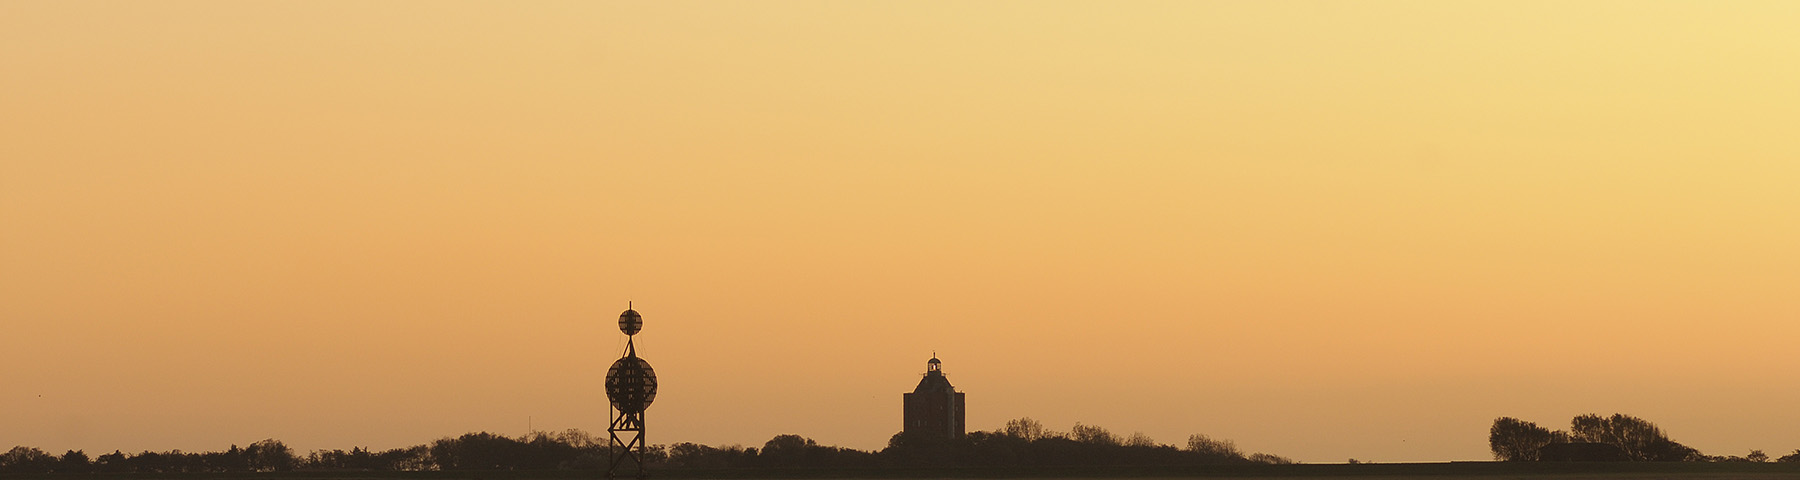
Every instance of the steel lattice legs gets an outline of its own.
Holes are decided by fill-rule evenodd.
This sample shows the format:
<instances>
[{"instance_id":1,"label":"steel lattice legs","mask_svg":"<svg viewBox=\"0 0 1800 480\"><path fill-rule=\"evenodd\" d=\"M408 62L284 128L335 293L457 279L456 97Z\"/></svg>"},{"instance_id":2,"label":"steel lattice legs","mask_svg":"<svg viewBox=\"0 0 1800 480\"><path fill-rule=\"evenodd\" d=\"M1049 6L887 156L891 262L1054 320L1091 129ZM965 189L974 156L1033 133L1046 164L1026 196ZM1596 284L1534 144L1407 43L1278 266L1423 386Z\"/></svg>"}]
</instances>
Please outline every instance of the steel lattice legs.
<instances>
[{"instance_id":1,"label":"steel lattice legs","mask_svg":"<svg viewBox=\"0 0 1800 480\"><path fill-rule=\"evenodd\" d=\"M631 413L620 412L613 420L609 428L609 461L606 478L615 478L615 473L624 460L629 458L637 469L636 479L646 478L645 464L647 449L645 438L644 416L643 412Z\"/></svg>"}]
</instances>

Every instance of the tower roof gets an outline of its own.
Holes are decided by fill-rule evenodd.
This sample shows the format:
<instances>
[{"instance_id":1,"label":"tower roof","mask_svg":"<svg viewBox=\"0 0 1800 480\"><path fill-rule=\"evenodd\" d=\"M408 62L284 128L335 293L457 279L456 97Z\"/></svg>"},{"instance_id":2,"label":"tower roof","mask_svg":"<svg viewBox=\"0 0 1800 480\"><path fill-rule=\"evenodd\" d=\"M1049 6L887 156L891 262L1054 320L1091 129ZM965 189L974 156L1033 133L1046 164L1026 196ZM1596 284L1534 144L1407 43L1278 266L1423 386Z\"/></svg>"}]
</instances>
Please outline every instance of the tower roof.
<instances>
[{"instance_id":1,"label":"tower roof","mask_svg":"<svg viewBox=\"0 0 1800 480\"><path fill-rule=\"evenodd\" d=\"M920 393L943 392L948 391L953 392L954 388L944 375L939 372L931 372L924 376L916 387L913 393Z\"/></svg>"},{"instance_id":2,"label":"tower roof","mask_svg":"<svg viewBox=\"0 0 1800 480\"><path fill-rule=\"evenodd\" d=\"M947 379L941 370L941 361L934 356L928 361L928 365L924 376L913 392L915 393L938 392L954 392L954 388Z\"/></svg>"}]
</instances>

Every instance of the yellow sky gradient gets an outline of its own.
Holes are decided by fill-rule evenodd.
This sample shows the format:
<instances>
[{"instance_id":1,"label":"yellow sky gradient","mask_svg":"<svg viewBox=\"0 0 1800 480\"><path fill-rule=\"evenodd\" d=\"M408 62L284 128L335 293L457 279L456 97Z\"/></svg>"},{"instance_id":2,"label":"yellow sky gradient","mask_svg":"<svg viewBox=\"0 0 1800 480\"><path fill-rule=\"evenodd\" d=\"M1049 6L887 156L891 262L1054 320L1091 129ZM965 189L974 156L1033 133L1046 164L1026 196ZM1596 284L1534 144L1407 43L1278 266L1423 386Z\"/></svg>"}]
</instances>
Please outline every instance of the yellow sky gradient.
<instances>
[{"instance_id":1,"label":"yellow sky gradient","mask_svg":"<svg viewBox=\"0 0 1800 480\"><path fill-rule=\"evenodd\" d=\"M658 369L663 389L648 415L651 443L755 444L791 432L831 444L873 450L900 429L900 404L934 349L969 402L969 428L989 430L1026 415L1062 431L1078 421L1176 444L1197 432L1304 461L1487 459L1486 427L1503 414L1559 427L1577 413L1637 414L1709 455L1800 449L1800 353L1800 141L1800 4L1789 2L633 2L0 2L0 363L0 443L58 450L214 450L274 436L298 448L398 447L471 431L606 429L602 375L623 344L613 320L631 299L646 317L639 351Z\"/></svg>"}]
</instances>

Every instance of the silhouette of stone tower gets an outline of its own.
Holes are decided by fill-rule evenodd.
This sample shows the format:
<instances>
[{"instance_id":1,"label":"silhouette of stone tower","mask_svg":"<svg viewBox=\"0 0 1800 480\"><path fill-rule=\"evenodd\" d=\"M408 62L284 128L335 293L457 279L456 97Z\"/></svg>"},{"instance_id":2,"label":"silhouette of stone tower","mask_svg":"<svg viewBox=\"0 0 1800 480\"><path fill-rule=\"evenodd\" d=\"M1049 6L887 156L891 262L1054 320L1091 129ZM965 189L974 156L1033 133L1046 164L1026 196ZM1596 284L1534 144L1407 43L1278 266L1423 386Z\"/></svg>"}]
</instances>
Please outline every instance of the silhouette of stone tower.
<instances>
[{"instance_id":1,"label":"silhouette of stone tower","mask_svg":"<svg viewBox=\"0 0 1800 480\"><path fill-rule=\"evenodd\" d=\"M904 421L903 434L908 437L942 439L961 438L965 433L964 393L957 392L941 371L941 361L934 356L928 362L924 376L913 392L903 394L904 404Z\"/></svg>"}]
</instances>

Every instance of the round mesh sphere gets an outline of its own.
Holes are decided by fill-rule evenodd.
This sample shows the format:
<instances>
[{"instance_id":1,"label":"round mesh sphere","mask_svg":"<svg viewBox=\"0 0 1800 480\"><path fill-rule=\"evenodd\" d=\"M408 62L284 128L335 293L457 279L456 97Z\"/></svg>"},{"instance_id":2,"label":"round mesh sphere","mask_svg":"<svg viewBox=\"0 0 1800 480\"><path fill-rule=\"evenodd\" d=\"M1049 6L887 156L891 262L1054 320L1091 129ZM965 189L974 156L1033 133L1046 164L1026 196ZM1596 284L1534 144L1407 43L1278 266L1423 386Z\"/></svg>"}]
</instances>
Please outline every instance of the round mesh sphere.
<instances>
[{"instance_id":1,"label":"round mesh sphere","mask_svg":"<svg viewBox=\"0 0 1800 480\"><path fill-rule=\"evenodd\" d=\"M619 327L622 332L628 335L634 335L640 331L642 326L642 319L640 314L632 309L628 309L621 314L619 318Z\"/></svg>"},{"instance_id":2,"label":"round mesh sphere","mask_svg":"<svg viewBox=\"0 0 1800 480\"><path fill-rule=\"evenodd\" d=\"M614 408L622 412L631 413L642 413L654 400L657 388L657 381L653 370L647 361L635 356L627 356L616 361L609 369L605 384L608 399Z\"/></svg>"}]
</instances>

